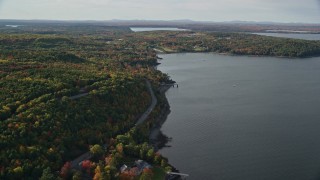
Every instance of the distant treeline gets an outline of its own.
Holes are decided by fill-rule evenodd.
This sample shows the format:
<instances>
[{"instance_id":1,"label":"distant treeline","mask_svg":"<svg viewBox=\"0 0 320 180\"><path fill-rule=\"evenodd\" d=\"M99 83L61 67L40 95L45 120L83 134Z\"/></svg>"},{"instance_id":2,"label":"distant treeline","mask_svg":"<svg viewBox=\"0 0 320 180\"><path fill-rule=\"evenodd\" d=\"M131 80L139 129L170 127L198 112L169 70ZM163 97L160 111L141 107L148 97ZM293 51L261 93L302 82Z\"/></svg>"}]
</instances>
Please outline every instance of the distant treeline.
<instances>
[{"instance_id":1,"label":"distant treeline","mask_svg":"<svg viewBox=\"0 0 320 180\"><path fill-rule=\"evenodd\" d=\"M70 164L69 161L93 147L98 147L111 141L115 143L95 163L90 164L89 173L109 173L108 177L119 177L118 168L130 156L139 157L168 169L167 161L153 152L151 147L144 143L149 140L147 136L153 122L149 121L139 129L132 129L137 119L150 103L151 99L144 80L148 78L156 89L161 82L169 82L169 77L154 68L157 63L157 54L155 50L169 53L178 52L209 52L226 53L240 55L253 55L297 57L320 56L320 42L267 37L249 34L233 33L183 32L150 32L132 33L128 27L109 27L104 25L86 24L39 24L35 23L15 28L0 26L0 179L35 179L49 177L51 172L54 177L58 177L59 173L53 173L60 170L60 176L69 178L78 173L66 171ZM155 118L165 101L162 100L151 117ZM106 157L113 159L112 163L98 163ZM71 97L85 93L89 94L76 100ZM95 172L92 168L99 168ZM160 101L162 96L158 94Z\"/></svg>"},{"instance_id":2,"label":"distant treeline","mask_svg":"<svg viewBox=\"0 0 320 180\"><path fill-rule=\"evenodd\" d=\"M146 32L132 37L133 41L146 41L156 48L168 53L181 52L210 52L225 53L237 55L247 55L268 56L291 57L301 57L320 56L320 41L313 41L283 38L269 37L250 34L242 33L214 33L192 32Z\"/></svg>"}]
</instances>

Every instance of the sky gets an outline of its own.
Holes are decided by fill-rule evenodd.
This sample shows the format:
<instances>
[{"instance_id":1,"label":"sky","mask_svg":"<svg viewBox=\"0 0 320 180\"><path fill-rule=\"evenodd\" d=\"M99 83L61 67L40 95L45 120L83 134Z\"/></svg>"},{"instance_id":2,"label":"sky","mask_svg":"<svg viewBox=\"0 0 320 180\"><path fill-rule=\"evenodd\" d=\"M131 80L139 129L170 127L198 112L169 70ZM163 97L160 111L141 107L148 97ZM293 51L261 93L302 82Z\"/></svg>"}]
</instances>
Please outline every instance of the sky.
<instances>
[{"instance_id":1,"label":"sky","mask_svg":"<svg viewBox=\"0 0 320 180\"><path fill-rule=\"evenodd\" d=\"M114 19L133 20L179 20L186 19L200 21L213 21L217 22L241 20L242 21L294 22L311 23L320 23L320 0L0 0L0 19L37 19L60 20L110 20Z\"/></svg>"}]
</instances>

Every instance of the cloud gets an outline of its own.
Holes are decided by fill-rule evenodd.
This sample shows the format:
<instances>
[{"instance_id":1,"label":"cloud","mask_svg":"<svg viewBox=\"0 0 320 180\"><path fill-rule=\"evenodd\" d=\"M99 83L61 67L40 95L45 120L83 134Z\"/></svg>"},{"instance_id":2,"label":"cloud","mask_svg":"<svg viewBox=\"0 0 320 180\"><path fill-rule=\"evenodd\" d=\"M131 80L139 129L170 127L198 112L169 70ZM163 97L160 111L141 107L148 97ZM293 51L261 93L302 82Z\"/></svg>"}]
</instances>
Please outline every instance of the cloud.
<instances>
[{"instance_id":1,"label":"cloud","mask_svg":"<svg viewBox=\"0 0 320 180\"><path fill-rule=\"evenodd\" d=\"M2 9L3 5L2 5L4 0L0 0L0 11Z\"/></svg>"},{"instance_id":2,"label":"cloud","mask_svg":"<svg viewBox=\"0 0 320 180\"><path fill-rule=\"evenodd\" d=\"M116 19L183 19L206 20L218 21L243 20L268 21L293 22L320 22L319 15L319 0L303 0L303 4L301 0L0 0L0 18L13 18L44 19L95 19L99 20Z\"/></svg>"}]
</instances>

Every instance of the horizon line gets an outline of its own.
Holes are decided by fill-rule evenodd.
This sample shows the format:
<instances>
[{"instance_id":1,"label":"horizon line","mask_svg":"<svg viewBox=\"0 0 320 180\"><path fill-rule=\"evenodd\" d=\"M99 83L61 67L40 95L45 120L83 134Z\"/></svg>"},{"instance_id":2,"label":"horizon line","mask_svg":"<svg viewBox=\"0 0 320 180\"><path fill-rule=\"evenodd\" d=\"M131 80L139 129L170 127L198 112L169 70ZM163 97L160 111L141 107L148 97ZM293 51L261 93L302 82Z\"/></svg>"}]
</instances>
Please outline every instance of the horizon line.
<instances>
[{"instance_id":1,"label":"horizon line","mask_svg":"<svg viewBox=\"0 0 320 180\"><path fill-rule=\"evenodd\" d=\"M93 19L16 19L4 18L0 18L0 21L5 21L3 20L10 21L51 21L72 22L86 22L90 21L93 22L97 22L124 21L136 21L155 22L159 21L164 22L179 22L208 23L236 23L234 24L240 23L244 23L251 24L255 23L266 24L303 24L316 25L320 25L320 23L312 22L292 22L262 21L242 20L235 20L223 21L203 20L182 19L173 19L169 20L159 19L107 19L103 20Z\"/></svg>"}]
</instances>

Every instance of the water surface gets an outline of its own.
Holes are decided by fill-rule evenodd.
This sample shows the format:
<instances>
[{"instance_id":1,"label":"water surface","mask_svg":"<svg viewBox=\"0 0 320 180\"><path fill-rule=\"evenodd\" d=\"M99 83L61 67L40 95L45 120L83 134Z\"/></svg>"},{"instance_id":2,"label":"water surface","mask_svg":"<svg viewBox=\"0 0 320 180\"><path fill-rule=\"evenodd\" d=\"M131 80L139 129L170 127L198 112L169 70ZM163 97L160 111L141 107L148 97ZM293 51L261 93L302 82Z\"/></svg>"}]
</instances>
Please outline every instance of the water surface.
<instances>
[{"instance_id":1,"label":"water surface","mask_svg":"<svg viewBox=\"0 0 320 180\"><path fill-rule=\"evenodd\" d=\"M171 147L162 149L160 153L169 158L171 163L184 173L190 174L190 179L242 180L311 180L320 178L320 58L298 59L292 59L261 57L227 56L212 54L171 54L169 55L160 55L163 59L158 69L168 74L179 84L179 88L172 88L166 94L171 107L171 113L162 128L163 133L172 138Z\"/></svg>"},{"instance_id":2,"label":"water surface","mask_svg":"<svg viewBox=\"0 0 320 180\"><path fill-rule=\"evenodd\" d=\"M12 25L6 25L6 27L9 27L16 28L24 25L16 25L10 24Z\"/></svg>"},{"instance_id":3,"label":"water surface","mask_svg":"<svg viewBox=\"0 0 320 180\"><path fill-rule=\"evenodd\" d=\"M135 32L153 31L189 31L186 29L175 28L159 27L131 27L130 29Z\"/></svg>"},{"instance_id":4,"label":"water surface","mask_svg":"<svg viewBox=\"0 0 320 180\"><path fill-rule=\"evenodd\" d=\"M315 34L299 33L254 33L254 34L267 36L278 37L288 38L295 39L312 40L320 40L320 34Z\"/></svg>"}]
</instances>

